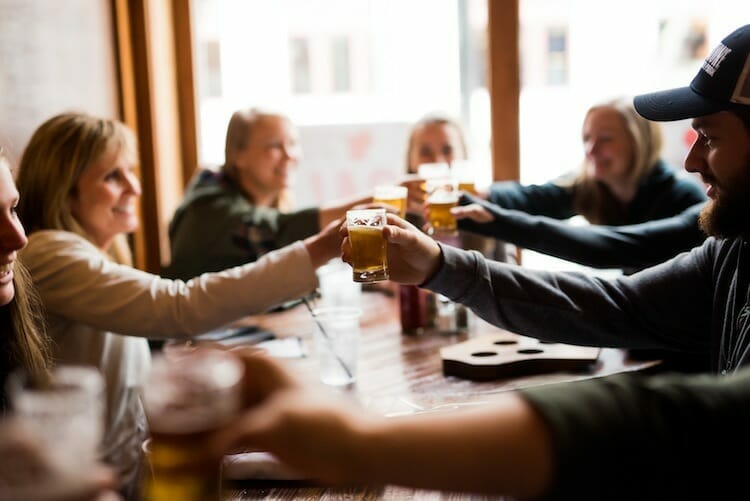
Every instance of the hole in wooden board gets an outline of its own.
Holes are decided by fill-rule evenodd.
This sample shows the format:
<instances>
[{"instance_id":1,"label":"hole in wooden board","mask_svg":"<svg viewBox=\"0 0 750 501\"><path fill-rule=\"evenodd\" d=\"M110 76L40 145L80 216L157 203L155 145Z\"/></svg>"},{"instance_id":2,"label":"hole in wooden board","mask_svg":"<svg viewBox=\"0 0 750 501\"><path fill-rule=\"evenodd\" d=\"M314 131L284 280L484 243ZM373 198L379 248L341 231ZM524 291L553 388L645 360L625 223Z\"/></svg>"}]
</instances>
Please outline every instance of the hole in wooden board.
<instances>
[{"instance_id":1,"label":"hole in wooden board","mask_svg":"<svg viewBox=\"0 0 750 501\"><path fill-rule=\"evenodd\" d=\"M522 354L537 354L545 352L543 351L545 350L530 348L526 348L528 349L521 349L517 351L517 353Z\"/></svg>"},{"instance_id":2,"label":"hole in wooden board","mask_svg":"<svg viewBox=\"0 0 750 501\"><path fill-rule=\"evenodd\" d=\"M476 352L471 354L472 356L477 357L489 357L497 355L497 353L495 352L483 351L481 352Z\"/></svg>"},{"instance_id":3,"label":"hole in wooden board","mask_svg":"<svg viewBox=\"0 0 750 501\"><path fill-rule=\"evenodd\" d=\"M508 345L517 344L517 341L513 340L500 340L493 342L493 344L498 345Z\"/></svg>"}]
</instances>

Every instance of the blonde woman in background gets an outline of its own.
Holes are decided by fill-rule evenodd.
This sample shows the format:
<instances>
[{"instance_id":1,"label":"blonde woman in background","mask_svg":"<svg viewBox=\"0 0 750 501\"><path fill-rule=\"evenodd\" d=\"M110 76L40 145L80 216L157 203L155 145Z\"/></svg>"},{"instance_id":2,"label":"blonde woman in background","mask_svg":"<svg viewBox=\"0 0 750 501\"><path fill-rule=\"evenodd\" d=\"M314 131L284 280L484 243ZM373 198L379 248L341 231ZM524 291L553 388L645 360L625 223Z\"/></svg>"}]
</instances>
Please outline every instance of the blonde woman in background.
<instances>
[{"instance_id":1,"label":"blonde woman in background","mask_svg":"<svg viewBox=\"0 0 750 501\"><path fill-rule=\"evenodd\" d=\"M451 166L457 161L466 160L468 156L465 135L458 121L444 114L434 113L423 116L413 125L407 141L406 164L406 174L417 175L420 164L431 163L445 163ZM488 257L501 261L516 262L516 249L492 237L488 238L471 232L459 231L459 244L462 248L478 250ZM423 215L425 195L421 185L423 181L415 177L415 181L405 183L409 190L408 210L409 214L408 220L421 229L425 222Z\"/></svg>"},{"instance_id":2,"label":"blonde woman in background","mask_svg":"<svg viewBox=\"0 0 750 501\"><path fill-rule=\"evenodd\" d=\"M679 253L701 244L705 237L698 224L698 216L706 200L704 189L696 180L681 176L661 159L662 147L662 133L660 125L637 115L630 99L618 98L592 106L587 112L582 126L583 162L579 171L539 185L523 185L517 182L498 182L491 186L486 202L477 198L464 197L460 203L466 205L453 210L459 221L459 228L508 241L519 246L597 268L621 268L627 273L662 262ZM579 214L592 224L584 226L572 226L565 220Z\"/></svg>"},{"instance_id":3,"label":"blonde woman in background","mask_svg":"<svg viewBox=\"0 0 750 501\"><path fill-rule=\"evenodd\" d=\"M17 211L29 230L29 242L22 254L43 302L56 362L93 365L101 370L107 385L107 410L103 459L117 468L125 497L136 497L140 448L147 431L138 392L151 362L147 338L190 337L311 292L317 285L314 269L338 255L341 237L337 234L338 222L333 222L320 233L267 254L255 262L183 282L133 269L126 236L139 226L135 208L142 190L134 169L137 157L134 135L123 123L79 113L64 113L47 120L33 134L22 156L17 183L22 197Z\"/></svg>"}]
</instances>

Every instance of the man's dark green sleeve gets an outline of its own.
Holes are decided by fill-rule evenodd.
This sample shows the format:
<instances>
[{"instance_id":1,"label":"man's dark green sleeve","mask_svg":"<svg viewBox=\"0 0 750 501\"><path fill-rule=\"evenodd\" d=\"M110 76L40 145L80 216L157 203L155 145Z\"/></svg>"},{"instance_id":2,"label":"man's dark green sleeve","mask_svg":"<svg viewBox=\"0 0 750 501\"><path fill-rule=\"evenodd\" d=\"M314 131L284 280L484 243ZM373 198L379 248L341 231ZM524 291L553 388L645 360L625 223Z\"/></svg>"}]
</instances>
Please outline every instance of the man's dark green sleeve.
<instances>
[{"instance_id":1,"label":"man's dark green sleeve","mask_svg":"<svg viewBox=\"0 0 750 501\"><path fill-rule=\"evenodd\" d=\"M728 377L671 375L655 376L629 374L560 385L549 385L521 390L521 394L539 413L548 425L554 438L556 474L550 494L551 499L724 499L747 498L747 464L743 457L750 447L750 368Z\"/></svg>"}]
</instances>

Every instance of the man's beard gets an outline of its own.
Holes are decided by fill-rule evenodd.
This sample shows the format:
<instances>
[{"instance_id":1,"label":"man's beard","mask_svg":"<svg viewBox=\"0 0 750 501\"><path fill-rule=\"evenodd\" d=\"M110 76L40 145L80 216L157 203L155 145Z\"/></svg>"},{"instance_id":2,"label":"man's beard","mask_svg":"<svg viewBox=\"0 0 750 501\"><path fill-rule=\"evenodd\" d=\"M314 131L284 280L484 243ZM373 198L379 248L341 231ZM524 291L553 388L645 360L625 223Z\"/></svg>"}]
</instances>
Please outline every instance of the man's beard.
<instances>
[{"instance_id":1,"label":"man's beard","mask_svg":"<svg viewBox=\"0 0 750 501\"><path fill-rule=\"evenodd\" d=\"M746 164L743 178L731 180L726 186L721 186L717 193L716 199L709 202L702 211L699 219L700 227L706 234L720 238L750 237L750 159Z\"/></svg>"}]
</instances>

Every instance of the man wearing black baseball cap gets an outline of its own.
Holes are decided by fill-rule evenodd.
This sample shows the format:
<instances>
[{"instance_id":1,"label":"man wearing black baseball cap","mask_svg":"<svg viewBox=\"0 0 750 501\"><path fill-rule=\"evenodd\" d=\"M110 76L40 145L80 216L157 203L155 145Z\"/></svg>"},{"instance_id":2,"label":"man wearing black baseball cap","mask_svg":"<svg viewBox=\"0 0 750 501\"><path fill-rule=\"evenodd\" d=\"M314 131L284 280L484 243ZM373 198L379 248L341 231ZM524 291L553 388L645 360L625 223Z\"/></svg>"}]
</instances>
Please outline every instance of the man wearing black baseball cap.
<instances>
[{"instance_id":1,"label":"man wearing black baseball cap","mask_svg":"<svg viewBox=\"0 0 750 501\"><path fill-rule=\"evenodd\" d=\"M750 237L750 156L748 152L747 137L750 130L750 25L745 25L726 37L710 54L689 86L637 96L634 100L635 109L648 120L665 121L693 118L693 127L699 135L685 159L686 170L700 174L708 187L707 193L711 201L701 213L701 228L710 235L726 238Z\"/></svg>"}]
</instances>

